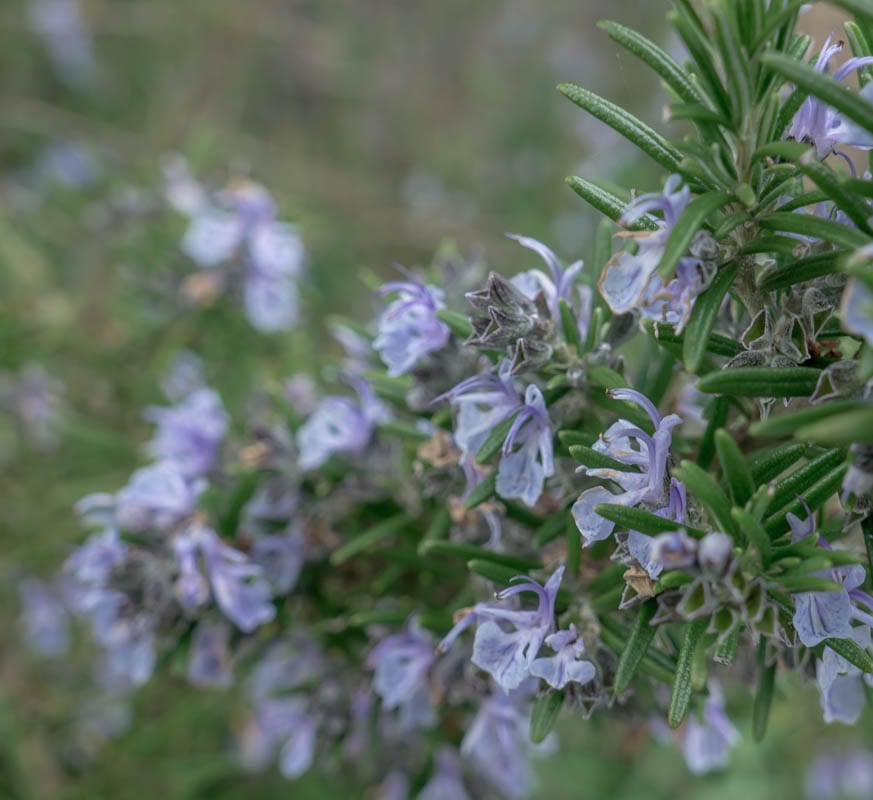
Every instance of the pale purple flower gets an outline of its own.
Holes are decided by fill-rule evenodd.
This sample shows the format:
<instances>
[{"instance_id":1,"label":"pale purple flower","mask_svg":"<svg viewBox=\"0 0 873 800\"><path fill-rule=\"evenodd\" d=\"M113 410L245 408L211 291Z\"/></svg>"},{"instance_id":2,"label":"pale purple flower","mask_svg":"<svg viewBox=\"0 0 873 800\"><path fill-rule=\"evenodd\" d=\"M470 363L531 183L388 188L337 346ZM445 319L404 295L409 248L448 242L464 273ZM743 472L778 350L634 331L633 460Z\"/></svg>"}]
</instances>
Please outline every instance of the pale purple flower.
<instances>
[{"instance_id":1,"label":"pale purple flower","mask_svg":"<svg viewBox=\"0 0 873 800\"><path fill-rule=\"evenodd\" d=\"M835 751L818 755L807 770L805 778L805 793L808 800L867 800L873 796L873 756L866 750L856 749L845 751Z\"/></svg>"},{"instance_id":2,"label":"pale purple flower","mask_svg":"<svg viewBox=\"0 0 873 800\"><path fill-rule=\"evenodd\" d=\"M429 696L428 673L436 657L432 637L425 631L412 622L404 631L387 637L372 650L366 662L368 668L374 670L373 689L381 698L385 710L399 710L401 728L407 730L432 727L435 719Z\"/></svg>"},{"instance_id":3,"label":"pale purple flower","mask_svg":"<svg viewBox=\"0 0 873 800\"><path fill-rule=\"evenodd\" d=\"M844 587L840 591L798 593L794 595L795 609L793 624L800 640L806 647L814 647L829 638L852 638L854 631L852 621L859 621L867 625L873 624L873 617L856 606L852 601L873 602L860 588L865 579L865 569L859 565L850 565L814 574L836 581ZM809 509L806 521L802 521L790 512L787 517L792 533L792 541L796 542L815 534L816 525L814 516ZM826 549L831 549L825 540L819 536L819 544Z\"/></svg>"},{"instance_id":4,"label":"pale purple flower","mask_svg":"<svg viewBox=\"0 0 873 800\"><path fill-rule=\"evenodd\" d=\"M369 444L376 426L390 418L390 410L377 398L368 384L361 380L354 380L353 384L359 396L358 402L343 396L327 396L319 404L315 410L297 431L296 440L299 455L298 464L302 470L312 470L324 464L334 454L355 455L361 453Z\"/></svg>"},{"instance_id":5,"label":"pale purple flower","mask_svg":"<svg viewBox=\"0 0 873 800\"><path fill-rule=\"evenodd\" d=\"M563 689L566 684L572 682L584 684L592 680L596 674L596 669L593 663L581 658L585 653L584 643L577 631L575 625L571 624L567 630L561 630L546 637L545 644L555 652L554 656L537 658L531 663L530 672L533 676L544 679L549 685L556 689Z\"/></svg>"},{"instance_id":6,"label":"pale purple flower","mask_svg":"<svg viewBox=\"0 0 873 800\"><path fill-rule=\"evenodd\" d=\"M663 515L680 522L684 520L684 491L673 478L668 481L667 470L672 440L672 429L682 422L681 418L674 414L662 418L652 403L642 393L629 389L609 390L609 397L635 402L648 413L655 427L655 433L651 436L640 428L625 420L620 420L609 427L592 448L627 465L632 471L607 468L579 468L585 475L610 480L622 490L615 494L603 486L589 488L583 492L573 506L572 513L586 545L609 538L614 528L614 523L596 514L594 509L598 504L610 503L628 506L641 506L654 513L665 511Z\"/></svg>"},{"instance_id":7,"label":"pale purple flower","mask_svg":"<svg viewBox=\"0 0 873 800\"><path fill-rule=\"evenodd\" d=\"M230 627L222 621L212 622L205 621L199 623L194 632L191 643L187 671L187 680L193 685L206 688L227 689L232 683L233 676L230 644Z\"/></svg>"},{"instance_id":8,"label":"pale purple flower","mask_svg":"<svg viewBox=\"0 0 873 800\"><path fill-rule=\"evenodd\" d=\"M170 529L190 517L196 509L199 496L205 488L205 482L198 479L191 480L182 473L176 462L163 461L134 471L126 485L113 497L114 522L121 529L139 533L151 531L162 532Z\"/></svg>"},{"instance_id":9,"label":"pale purple flower","mask_svg":"<svg viewBox=\"0 0 873 800\"><path fill-rule=\"evenodd\" d=\"M513 800L520 800L528 795L533 787L533 776L529 761L531 755L548 754L555 746L556 740L553 732L541 745L532 745L529 736L529 715L520 708L519 698L510 696L503 692L498 692L484 700L461 742L461 754L481 776L498 790L499 796Z\"/></svg>"},{"instance_id":10,"label":"pale purple flower","mask_svg":"<svg viewBox=\"0 0 873 800\"><path fill-rule=\"evenodd\" d=\"M700 540L697 549L698 565L706 572L712 575L717 575L722 573L726 567L733 553L733 539L727 534L718 531L709 533Z\"/></svg>"},{"instance_id":11,"label":"pale purple flower","mask_svg":"<svg viewBox=\"0 0 873 800\"><path fill-rule=\"evenodd\" d=\"M511 281L524 295L533 301L539 292L543 293L552 318L557 324L561 318L559 304L562 299L569 303L576 313L580 335L584 337L587 330L592 300L592 293L590 287L577 284L577 278L584 265L582 260L574 262L564 269L554 252L536 239L514 234L506 234L510 238L541 256L549 270L548 274L538 269L522 272L513 277Z\"/></svg>"},{"instance_id":12,"label":"pale purple flower","mask_svg":"<svg viewBox=\"0 0 873 800\"><path fill-rule=\"evenodd\" d=\"M528 506L534 506L542 493L545 480L554 474L554 466L551 428L547 409L540 388L530 384L526 389L524 403L519 410L505 439L497 474L496 492L505 499L519 498Z\"/></svg>"},{"instance_id":13,"label":"pale purple flower","mask_svg":"<svg viewBox=\"0 0 873 800\"><path fill-rule=\"evenodd\" d=\"M632 530L627 533L626 545L629 555L643 567L652 579L657 579L664 569L681 569L693 564L697 553L697 544L681 527L679 530L662 534L654 537ZM655 514L680 523L684 521L687 503L685 485L671 478L670 491L670 500L664 508L655 510Z\"/></svg>"},{"instance_id":14,"label":"pale purple flower","mask_svg":"<svg viewBox=\"0 0 873 800\"><path fill-rule=\"evenodd\" d=\"M829 647L825 646L821 660L816 662L816 675L824 721L829 724L835 722L852 725L858 721L866 703L865 683L869 686L873 686L873 676L863 673L860 669L838 654ZM868 650L871 643L871 634L869 626L861 625L851 629L850 638L863 649Z\"/></svg>"},{"instance_id":15,"label":"pale purple flower","mask_svg":"<svg viewBox=\"0 0 873 800\"><path fill-rule=\"evenodd\" d=\"M158 426L149 448L153 458L174 462L180 471L187 477L203 475L211 469L217 459L221 442L229 426L229 420L219 396L213 389L201 388L186 397L183 401L172 407L149 407L146 412L146 418Z\"/></svg>"},{"instance_id":16,"label":"pale purple flower","mask_svg":"<svg viewBox=\"0 0 873 800\"><path fill-rule=\"evenodd\" d=\"M705 702L701 717L691 714L685 724L682 748L688 768L696 776L726 767L730 752L740 739L739 733L727 717L721 692L714 684L710 684L710 693Z\"/></svg>"},{"instance_id":17,"label":"pale purple flower","mask_svg":"<svg viewBox=\"0 0 873 800\"><path fill-rule=\"evenodd\" d=\"M445 394L437 398L434 403L447 398L456 410L454 440L464 456L474 456L494 428L518 409L522 399L511 376L512 364L510 360L503 360L496 371L479 374L463 381Z\"/></svg>"},{"instance_id":18,"label":"pale purple flower","mask_svg":"<svg viewBox=\"0 0 873 800\"><path fill-rule=\"evenodd\" d=\"M861 336L869 345L873 346L873 290L863 281L857 278L851 278L847 284L842 298L841 317L844 328L849 332Z\"/></svg>"},{"instance_id":19,"label":"pale purple flower","mask_svg":"<svg viewBox=\"0 0 873 800\"><path fill-rule=\"evenodd\" d=\"M657 220L657 229L653 231L625 232L621 235L634 241L638 247L635 253L624 250L614 256L605 266L599 284L601 294L615 315L637 310L645 317L675 325L679 332L686 324L696 297L708 286L714 276L714 261L693 255L685 256L679 260L674 277L665 284L657 273L671 230L686 207L690 195L688 186L682 186L680 177L674 174L668 180L662 192L641 195L630 203L621 219L625 225L632 224L651 211L660 210L664 217Z\"/></svg>"},{"instance_id":20,"label":"pale purple flower","mask_svg":"<svg viewBox=\"0 0 873 800\"><path fill-rule=\"evenodd\" d=\"M518 578L518 582L497 594L497 599L501 601L524 592L536 593L538 601L536 610L516 610L489 603L480 603L454 626L440 644L438 650L444 652L449 649L460 633L474 623L478 625L474 641L472 663L490 674L499 686L506 691L516 689L531 675L531 668L547 636L553 632L555 602L564 571L563 565L555 571L544 586L531 579Z\"/></svg>"},{"instance_id":21,"label":"pale purple flower","mask_svg":"<svg viewBox=\"0 0 873 800\"><path fill-rule=\"evenodd\" d=\"M411 370L424 355L440 349L448 343L451 333L449 327L436 316L436 312L444 307L444 292L436 287L422 284L410 276L410 280L385 283L379 290L381 295L394 294L398 295L382 313L377 322L377 334L372 347L377 351L388 368L388 375L397 377Z\"/></svg>"},{"instance_id":22,"label":"pale purple flower","mask_svg":"<svg viewBox=\"0 0 873 800\"><path fill-rule=\"evenodd\" d=\"M21 607L21 623L29 646L40 656L55 657L63 655L68 651L70 644L69 618L67 610L58 592L49 584L37 578L29 578L21 581L18 587L18 591Z\"/></svg>"},{"instance_id":23,"label":"pale purple flower","mask_svg":"<svg viewBox=\"0 0 873 800\"><path fill-rule=\"evenodd\" d=\"M808 96L794 117L787 133L788 138L814 145L818 158L823 159L836 150L837 145L848 145L863 149L873 149L873 137L854 122L844 119L842 114L815 97ZM873 63L873 57L851 57L833 73L833 79L838 82L844 80L848 75L862 67ZM825 73L833 56L842 49L842 43L831 44L832 34L827 39L816 61L815 70ZM860 91L860 95L870 101L873 88L868 85Z\"/></svg>"},{"instance_id":24,"label":"pale purple flower","mask_svg":"<svg viewBox=\"0 0 873 800\"><path fill-rule=\"evenodd\" d=\"M462 779L460 762L458 754L452 747L442 746L435 752L433 773L430 779L421 790L417 796L417 800L470 800Z\"/></svg>"}]
</instances>

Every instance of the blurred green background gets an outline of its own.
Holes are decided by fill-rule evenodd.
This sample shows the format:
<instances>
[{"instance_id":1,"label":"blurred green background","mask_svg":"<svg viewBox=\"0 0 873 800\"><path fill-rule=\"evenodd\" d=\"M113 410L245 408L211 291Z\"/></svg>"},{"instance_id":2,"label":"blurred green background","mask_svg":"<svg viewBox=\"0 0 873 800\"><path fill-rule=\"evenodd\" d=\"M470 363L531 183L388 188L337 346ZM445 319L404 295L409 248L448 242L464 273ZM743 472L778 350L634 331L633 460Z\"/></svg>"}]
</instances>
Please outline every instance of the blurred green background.
<instances>
[{"instance_id":1,"label":"blurred green background","mask_svg":"<svg viewBox=\"0 0 873 800\"><path fill-rule=\"evenodd\" d=\"M243 427L253 377L269 385L314 365L333 348L324 335L328 312L368 318L375 307L358 276L363 270L388 276L392 263L427 263L444 240L508 273L530 265L522 250L502 237L507 230L541 238L565 258L590 257L594 217L562 182L569 173L601 178L644 189L655 188L660 177L614 134L558 96L553 86L564 79L588 86L658 126L665 97L652 77L610 43L595 21L615 18L674 48L664 24L667 0L442 0L433 3L396 0L82 0L80 7L92 50L94 68L79 82L53 61L52 50L34 28L34 2L6 0L0 5L0 369L10 379L35 362L65 384L60 439L51 450L34 447L8 412L0 429L0 797L100 800L362 796L338 776L290 784L275 776L241 776L229 760L233 699L188 690L181 680L163 680L137 694L133 726L100 749L82 728L85 681L66 665L43 666L29 656L18 637L15 585L24 574L50 574L81 536L70 508L84 493L118 488L140 459L139 445L149 437L140 409L161 399L158 380L179 347L202 354L208 374ZM785 683L764 745L752 744L748 704L739 697L736 720L745 737L729 771L703 779L690 777L676 749L652 743L645 720L621 720L621 713L565 721L561 753L540 765L542 798L765 798L798 796L807 763L826 740L836 749L860 733L823 727L814 690ZM283 338L258 336L229 302L198 310L180 303L177 288L192 268L178 250L185 223L162 206L162 161L173 152L186 155L199 177L216 187L245 175L268 186L286 217L300 224L308 252L304 330ZM91 180L76 186L51 160L59 145L85 148Z\"/></svg>"}]
</instances>

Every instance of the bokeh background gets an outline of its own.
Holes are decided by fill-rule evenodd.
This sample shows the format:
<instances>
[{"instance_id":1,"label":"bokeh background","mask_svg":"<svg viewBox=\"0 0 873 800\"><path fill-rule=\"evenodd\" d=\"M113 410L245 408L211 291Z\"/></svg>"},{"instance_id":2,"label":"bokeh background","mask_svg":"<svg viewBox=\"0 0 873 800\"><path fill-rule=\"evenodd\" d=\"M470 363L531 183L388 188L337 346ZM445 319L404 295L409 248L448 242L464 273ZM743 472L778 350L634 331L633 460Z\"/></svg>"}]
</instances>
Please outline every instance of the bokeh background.
<instances>
[{"instance_id":1,"label":"bokeh background","mask_svg":"<svg viewBox=\"0 0 873 800\"><path fill-rule=\"evenodd\" d=\"M575 173L649 190L660 177L617 136L561 98L553 87L564 79L586 85L660 127L665 97L652 77L596 28L598 18L619 19L675 50L665 25L666 0L442 0L433 3L390 0L1 0L0 19L0 394L4 399L0 429L0 799L141 800L362 796L339 775L289 784L278 777L241 774L231 758L234 698L193 691L171 675L136 694L130 724L95 706L75 653L65 664L42 664L26 650L17 622L16 585L23 576L50 574L81 537L71 507L84 494L118 487L137 464L147 433L141 407L160 400L159 379L180 347L202 354L209 378L244 425L254 377L268 384L315 366L333 352L326 326L332 313L369 318L374 306L365 285L368 275L389 276L393 263L428 263L438 248L454 248L509 273L529 265L521 250L504 239L506 230L536 236L567 258L590 257L596 218L564 184L564 176ZM540 765L542 798L569 798L764 798L801 796L805 769L818 753L863 745L871 731L825 728L814 690L782 683L767 740L753 744L747 701L732 708L744 737L728 772L691 778L675 748L653 742L646 719L620 723L608 715L562 721L562 751ZM181 301L178 287L192 268L178 249L185 223L164 205L162 166L172 154L184 154L199 177L214 186L248 176L267 185L287 218L299 223L308 252L304 329L291 336L265 337L253 332L234 308L221 302L200 308ZM23 381L49 381L60 414L48 437L35 436L22 422L16 393ZM839 22L828 7L816 7L803 22L821 38Z\"/></svg>"}]
</instances>

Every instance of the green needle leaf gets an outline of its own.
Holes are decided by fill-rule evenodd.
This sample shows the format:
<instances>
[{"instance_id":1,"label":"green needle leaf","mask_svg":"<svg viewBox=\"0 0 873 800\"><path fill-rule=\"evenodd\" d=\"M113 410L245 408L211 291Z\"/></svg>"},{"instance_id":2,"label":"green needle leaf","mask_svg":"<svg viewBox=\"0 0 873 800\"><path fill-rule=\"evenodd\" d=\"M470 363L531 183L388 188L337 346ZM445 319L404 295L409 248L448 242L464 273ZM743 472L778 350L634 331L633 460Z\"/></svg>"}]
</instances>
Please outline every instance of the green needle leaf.
<instances>
[{"instance_id":1,"label":"green needle leaf","mask_svg":"<svg viewBox=\"0 0 873 800\"><path fill-rule=\"evenodd\" d=\"M711 346L711 335L723 300L732 285L738 271L737 265L720 268L712 283L697 299L692 309L685 333L683 347L683 360L688 371L693 374L698 374L706 352Z\"/></svg>"},{"instance_id":2,"label":"green needle leaf","mask_svg":"<svg viewBox=\"0 0 873 800\"><path fill-rule=\"evenodd\" d=\"M708 619L694 620L686 625L684 636L677 663L676 672L671 700L668 712L668 723L672 729L678 728L684 720L688 711L692 694L691 676L695 653L699 642L708 624Z\"/></svg>"},{"instance_id":3,"label":"green needle leaf","mask_svg":"<svg viewBox=\"0 0 873 800\"><path fill-rule=\"evenodd\" d=\"M657 610L657 601L650 599L642 605L638 614L627 645L622 652L616 671L614 682L614 689L616 693L623 693L629 686L656 633L656 627L651 625L650 622Z\"/></svg>"},{"instance_id":4,"label":"green needle leaf","mask_svg":"<svg viewBox=\"0 0 873 800\"><path fill-rule=\"evenodd\" d=\"M557 88L563 95L629 140L668 171L677 171L682 155L660 135L650 127L624 109L588 90L570 83L562 83Z\"/></svg>"},{"instance_id":5,"label":"green needle leaf","mask_svg":"<svg viewBox=\"0 0 873 800\"><path fill-rule=\"evenodd\" d=\"M536 698L531 712L530 731L530 739L533 744L541 744L552 730L556 722L564 701L564 691L550 691Z\"/></svg>"},{"instance_id":6,"label":"green needle leaf","mask_svg":"<svg viewBox=\"0 0 873 800\"><path fill-rule=\"evenodd\" d=\"M755 487L752 477L741 451L730 434L722 428L715 433L715 444L725 479L735 506L744 506L754 493Z\"/></svg>"},{"instance_id":7,"label":"green needle leaf","mask_svg":"<svg viewBox=\"0 0 873 800\"><path fill-rule=\"evenodd\" d=\"M820 370L804 367L738 367L710 373L698 380L697 389L703 393L753 397L783 397L810 396L815 391L820 375Z\"/></svg>"}]
</instances>

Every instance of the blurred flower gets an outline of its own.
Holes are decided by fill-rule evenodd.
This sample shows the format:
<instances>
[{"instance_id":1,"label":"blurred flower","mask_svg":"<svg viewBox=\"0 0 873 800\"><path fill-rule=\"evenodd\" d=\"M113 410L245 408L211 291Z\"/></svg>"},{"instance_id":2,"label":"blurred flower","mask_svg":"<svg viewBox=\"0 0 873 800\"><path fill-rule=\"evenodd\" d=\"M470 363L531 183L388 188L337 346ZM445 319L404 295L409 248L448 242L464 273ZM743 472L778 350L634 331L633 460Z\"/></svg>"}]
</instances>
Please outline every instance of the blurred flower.
<instances>
[{"instance_id":1,"label":"blurred flower","mask_svg":"<svg viewBox=\"0 0 873 800\"><path fill-rule=\"evenodd\" d=\"M788 138L815 146L818 158L823 159L836 150L836 146L844 144L863 149L873 149L873 136L855 123L845 119L840 113L817 98L809 96L803 102L793 119L787 134ZM851 57L833 73L833 79L838 82L843 81L848 75L866 65L873 64L873 57ZM834 55L842 50L843 43L831 44L832 34L827 39L816 61L815 70L826 74L830 61ZM861 89L859 94L869 101L872 97L873 87L868 86Z\"/></svg>"},{"instance_id":2,"label":"blurred flower","mask_svg":"<svg viewBox=\"0 0 873 800\"><path fill-rule=\"evenodd\" d=\"M264 577L272 588L274 595L279 596L288 594L296 584L305 560L305 542L300 526L292 526L287 532L262 536L255 540L251 549L251 560L260 567Z\"/></svg>"},{"instance_id":3,"label":"blurred flower","mask_svg":"<svg viewBox=\"0 0 873 800\"><path fill-rule=\"evenodd\" d=\"M195 353L189 350L182 350L174 355L169 367L160 380L161 389L169 401L173 403L180 403L195 392L205 386L203 359Z\"/></svg>"},{"instance_id":4,"label":"blurred flower","mask_svg":"<svg viewBox=\"0 0 873 800\"><path fill-rule=\"evenodd\" d=\"M554 748L556 741L554 732L540 745L531 744L529 736L529 716L519 707L523 701L516 692L511 696L499 691L484 700L461 742L461 753L479 774L496 788L501 796L510 800L520 800L528 795L533 787L533 777L528 758L533 754L546 754Z\"/></svg>"},{"instance_id":5,"label":"blurred flower","mask_svg":"<svg viewBox=\"0 0 873 800\"><path fill-rule=\"evenodd\" d=\"M200 479L190 480L181 472L176 462L163 461L134 471L126 485L115 495L113 505L115 522L121 529L139 533L152 531L161 532L168 530L191 516L196 509L198 498L205 488L205 481Z\"/></svg>"},{"instance_id":6,"label":"blurred flower","mask_svg":"<svg viewBox=\"0 0 873 800\"><path fill-rule=\"evenodd\" d=\"M204 387L193 392L175 406L169 407L149 407L146 412L146 418L158 426L149 448L151 453L156 459L174 462L180 471L188 478L204 474L212 468L218 456L220 444L228 428L229 420L219 396L214 390Z\"/></svg>"},{"instance_id":7,"label":"blurred flower","mask_svg":"<svg viewBox=\"0 0 873 800\"><path fill-rule=\"evenodd\" d=\"M452 747L442 746L435 752L433 775L417 795L417 800L470 800L462 779L460 761L457 753Z\"/></svg>"},{"instance_id":8,"label":"blurred flower","mask_svg":"<svg viewBox=\"0 0 873 800\"><path fill-rule=\"evenodd\" d=\"M51 585L37 578L30 578L20 581L18 592L21 605L21 622L29 646L40 656L55 657L63 655L68 651L70 644L70 635L68 614L60 595Z\"/></svg>"},{"instance_id":9,"label":"blurred flower","mask_svg":"<svg viewBox=\"0 0 873 800\"><path fill-rule=\"evenodd\" d=\"M614 528L614 523L598 515L594 510L598 504L615 503L627 506L641 505L654 513L682 522L685 514L684 489L673 479L666 477L672 439L672 429L683 421L675 413L662 418L652 403L639 392L629 389L615 389L608 392L610 398L634 402L647 412L655 427L655 433L651 436L637 426L625 420L620 420L609 427L594 445L593 449L627 465L630 471L608 468L588 468L583 466L578 469L589 476L610 480L623 490L615 495L604 486L593 487L584 491L573 506L572 513L586 545L608 538Z\"/></svg>"},{"instance_id":10,"label":"blurred flower","mask_svg":"<svg viewBox=\"0 0 873 800\"><path fill-rule=\"evenodd\" d=\"M206 588L197 558L198 553L202 555L212 595L220 609L242 632L249 633L274 618L276 609L270 601L272 593L260 566L251 562L245 554L223 543L212 529L199 525L193 525L173 542L179 571L176 587L177 596L185 609L192 610L206 602Z\"/></svg>"},{"instance_id":11,"label":"blurred flower","mask_svg":"<svg viewBox=\"0 0 873 800\"><path fill-rule=\"evenodd\" d=\"M865 800L873 796L873 756L866 750L857 749L819 754L807 769L805 779L805 794L809 800Z\"/></svg>"},{"instance_id":12,"label":"blurred flower","mask_svg":"<svg viewBox=\"0 0 873 800\"><path fill-rule=\"evenodd\" d=\"M663 213L663 219L657 219L657 229L653 231L625 232L618 235L631 240L636 246L636 252L626 249L615 255L605 266L599 284L601 293L614 314L624 314L636 309L645 317L673 324L679 332L687 322L696 297L708 286L715 274L718 253L715 241L707 232L700 232L692 243L689 255L680 259L673 278L665 285L656 271L664 253L669 236L689 200L689 187L681 185L680 177L674 174L668 180L662 193L644 194L632 201L622 215L622 224L632 224L651 211L658 210Z\"/></svg>"},{"instance_id":13,"label":"blurred flower","mask_svg":"<svg viewBox=\"0 0 873 800\"><path fill-rule=\"evenodd\" d=\"M386 637L373 649L367 659L366 666L374 670L373 689L381 698L383 707L388 710L399 709L402 729L428 728L433 726L435 719L429 696L428 673L435 659L434 643L430 635L413 622L407 625L403 632Z\"/></svg>"},{"instance_id":14,"label":"blurred flower","mask_svg":"<svg viewBox=\"0 0 873 800\"><path fill-rule=\"evenodd\" d=\"M16 374L4 374L0 386L0 407L12 416L19 426L22 436L31 446L41 450L49 450L57 446L59 440L56 425L64 407L64 384L59 380L49 375L45 368L38 364L31 364L26 366Z\"/></svg>"},{"instance_id":15,"label":"blurred flower","mask_svg":"<svg viewBox=\"0 0 873 800\"><path fill-rule=\"evenodd\" d=\"M220 620L219 622L200 622L195 629L190 646L187 679L192 685L209 688L224 689L231 686L233 678L230 645L230 627Z\"/></svg>"},{"instance_id":16,"label":"blurred flower","mask_svg":"<svg viewBox=\"0 0 873 800\"><path fill-rule=\"evenodd\" d=\"M77 88L83 87L93 83L97 74L97 66L93 56L91 38L82 18L81 9L78 0L28 0L28 17L31 28L41 36L47 48L57 75L62 80Z\"/></svg>"},{"instance_id":17,"label":"blurred flower","mask_svg":"<svg viewBox=\"0 0 873 800\"><path fill-rule=\"evenodd\" d=\"M686 721L683 734L683 751L689 770L697 776L725 767L728 762L730 752L740 739L740 735L725 713L723 696L719 688L710 682L710 692L704 703L702 714L699 718L692 713Z\"/></svg>"},{"instance_id":18,"label":"blurred flower","mask_svg":"<svg viewBox=\"0 0 873 800\"><path fill-rule=\"evenodd\" d=\"M377 334L372 347L378 351L388 370L389 375L395 377L408 372L425 355L446 346L451 334L449 327L436 316L436 312L444 306L444 292L436 287L422 284L410 276L410 280L390 282L383 285L378 292L382 295L393 294L398 295L382 313L377 322Z\"/></svg>"},{"instance_id":19,"label":"blurred flower","mask_svg":"<svg viewBox=\"0 0 873 800\"><path fill-rule=\"evenodd\" d=\"M406 774L397 770L392 770L385 778L378 788L375 795L377 800L408 800L409 794L409 780Z\"/></svg>"},{"instance_id":20,"label":"blurred flower","mask_svg":"<svg viewBox=\"0 0 873 800\"><path fill-rule=\"evenodd\" d=\"M300 696L265 699L256 705L251 719L243 732L241 743L241 755L243 764L247 769L262 770L278 754L280 774L289 779L299 778L309 769L314 760L317 729L315 718L308 712L306 699Z\"/></svg>"},{"instance_id":21,"label":"blurred flower","mask_svg":"<svg viewBox=\"0 0 873 800\"><path fill-rule=\"evenodd\" d=\"M299 453L299 467L304 470L312 470L322 465L334 454L357 454L363 451L369 443L377 424L386 421L391 416L387 406L375 396L371 387L359 378L352 383L360 398L357 403L350 398L338 396L327 396L320 402L315 410L297 431L296 440Z\"/></svg>"},{"instance_id":22,"label":"blurred flower","mask_svg":"<svg viewBox=\"0 0 873 800\"><path fill-rule=\"evenodd\" d=\"M259 331L269 333L291 329L297 322L299 302L297 280L302 269L305 255L302 242L295 228L276 219L276 209L273 199L263 186L250 182L241 182L220 193L212 201L191 177L183 163L173 162L167 168L168 198L174 206L188 215L191 221L182 243L182 250L202 268L212 268L239 255L244 258L246 268L243 288L245 309L250 322Z\"/></svg>"}]
</instances>

